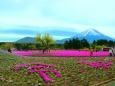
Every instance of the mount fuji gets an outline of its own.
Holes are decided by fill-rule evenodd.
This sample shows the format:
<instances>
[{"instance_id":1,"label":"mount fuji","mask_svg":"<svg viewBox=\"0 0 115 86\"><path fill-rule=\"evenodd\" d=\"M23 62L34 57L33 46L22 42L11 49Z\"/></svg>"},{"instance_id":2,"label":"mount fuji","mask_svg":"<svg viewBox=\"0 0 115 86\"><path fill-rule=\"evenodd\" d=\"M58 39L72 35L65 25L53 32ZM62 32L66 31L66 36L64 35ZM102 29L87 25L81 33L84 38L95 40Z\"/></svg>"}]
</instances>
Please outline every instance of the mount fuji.
<instances>
[{"instance_id":1,"label":"mount fuji","mask_svg":"<svg viewBox=\"0 0 115 86\"><path fill-rule=\"evenodd\" d=\"M115 39L111 38L112 37L107 36L100 32L95 29L88 29L84 31L80 33L79 33L76 35L72 37L63 39L61 40L56 40L56 43L64 43L64 42L74 38L76 38L80 39L80 40L84 38L87 39L88 42L91 43L95 40L104 39L108 40L112 40L115 41ZM16 41L18 43L33 43L35 40L35 38L31 37L26 37L21 39ZM65 33L63 32L62 32L60 33Z\"/></svg>"},{"instance_id":2,"label":"mount fuji","mask_svg":"<svg viewBox=\"0 0 115 86\"><path fill-rule=\"evenodd\" d=\"M115 39L112 38L103 34L95 29L88 29L70 38L66 38L61 40L56 41L59 43L64 43L64 41L67 41L71 39L76 38L80 39L80 40L84 38L87 39L88 42L91 43L95 40L104 39L109 40L113 40L114 42Z\"/></svg>"}]
</instances>

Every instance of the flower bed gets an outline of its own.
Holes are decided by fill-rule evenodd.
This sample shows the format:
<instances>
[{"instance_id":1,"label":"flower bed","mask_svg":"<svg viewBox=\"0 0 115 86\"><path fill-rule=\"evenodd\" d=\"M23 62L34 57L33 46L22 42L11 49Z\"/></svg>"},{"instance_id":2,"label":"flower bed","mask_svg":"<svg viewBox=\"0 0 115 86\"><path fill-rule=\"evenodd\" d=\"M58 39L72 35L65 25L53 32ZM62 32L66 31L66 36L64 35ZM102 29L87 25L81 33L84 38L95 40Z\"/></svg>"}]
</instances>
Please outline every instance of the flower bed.
<instances>
[{"instance_id":1,"label":"flower bed","mask_svg":"<svg viewBox=\"0 0 115 86\"><path fill-rule=\"evenodd\" d=\"M90 56L90 52L89 51L85 51L71 50L50 50L50 52L46 52L43 54L41 50L33 50L31 51L13 51L13 54L15 54L23 56L27 56L38 57L42 57L40 56L45 57L67 57L71 56L73 57L86 56L84 57ZM98 56L96 57L105 56L109 56L109 52L105 52L99 51L101 52L93 52L93 56Z\"/></svg>"},{"instance_id":2,"label":"flower bed","mask_svg":"<svg viewBox=\"0 0 115 86\"><path fill-rule=\"evenodd\" d=\"M15 55L4 53L6 54L0 54L0 64L1 62L0 69L0 86L22 86L44 86L67 86L65 85L72 86L92 86L103 81L109 80L110 79L115 78L115 58L113 57L84 57L68 57L70 58L64 57L63 58L57 57L48 57L31 58L23 57Z\"/></svg>"},{"instance_id":3,"label":"flower bed","mask_svg":"<svg viewBox=\"0 0 115 86\"><path fill-rule=\"evenodd\" d=\"M42 78L43 78L45 82L51 82L51 78L50 78L44 73L48 72L52 72L56 74L56 77L60 77L62 75L56 70L53 69L57 67L51 64L45 64L38 62L30 62L32 63L28 63L14 66L14 70L16 70L20 69L24 67L26 67L30 70L26 71L29 73L39 73ZM50 69L49 70L49 68L50 68Z\"/></svg>"}]
</instances>

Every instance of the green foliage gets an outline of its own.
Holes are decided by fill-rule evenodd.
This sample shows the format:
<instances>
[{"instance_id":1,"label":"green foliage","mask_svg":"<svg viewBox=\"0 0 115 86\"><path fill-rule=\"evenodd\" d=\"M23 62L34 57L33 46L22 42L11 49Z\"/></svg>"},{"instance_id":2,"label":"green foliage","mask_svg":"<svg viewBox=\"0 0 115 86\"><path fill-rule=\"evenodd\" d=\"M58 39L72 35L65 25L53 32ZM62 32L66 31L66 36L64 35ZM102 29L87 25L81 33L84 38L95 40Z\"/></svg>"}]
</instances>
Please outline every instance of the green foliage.
<instances>
[{"instance_id":1,"label":"green foliage","mask_svg":"<svg viewBox=\"0 0 115 86\"><path fill-rule=\"evenodd\" d=\"M19 56L7 53L0 53L0 86L35 86L65 86L65 82L67 86L95 86L95 84L96 84L103 81L110 79L114 77L115 79L115 64L113 63L110 68L106 69L102 68L95 68L88 65L78 64L78 61L81 60L84 62L88 61L89 62L106 62L110 61L111 62L115 62L115 58L111 57L99 57L101 58L95 57L91 58L91 57L71 57L60 58L60 57L48 57L31 58ZM30 63L31 62L39 62L44 63L51 64L55 65L57 70L61 73L61 77L59 77L57 78L54 73L47 73L47 74L52 80L52 82L50 83L45 83L42 77L37 73L33 73L29 74L27 73L27 69L26 67L15 71L14 69L13 71L14 66L26 63Z\"/></svg>"},{"instance_id":2,"label":"green foliage","mask_svg":"<svg viewBox=\"0 0 115 86\"><path fill-rule=\"evenodd\" d=\"M35 44L33 44L29 46L29 49L34 50L36 50L37 49Z\"/></svg>"},{"instance_id":3,"label":"green foliage","mask_svg":"<svg viewBox=\"0 0 115 86\"><path fill-rule=\"evenodd\" d=\"M109 40L108 43L109 48L110 47L113 47L115 43L113 41Z\"/></svg>"},{"instance_id":4,"label":"green foliage","mask_svg":"<svg viewBox=\"0 0 115 86\"><path fill-rule=\"evenodd\" d=\"M98 50L100 50L104 47L114 47L115 46L115 42L111 40L109 40L109 41L104 39L100 39L100 40L95 41L95 39L91 45L92 48Z\"/></svg>"},{"instance_id":5,"label":"green foliage","mask_svg":"<svg viewBox=\"0 0 115 86\"><path fill-rule=\"evenodd\" d=\"M91 47L95 50L99 51L104 47L108 47L105 45L101 45L91 44L91 46L89 47Z\"/></svg>"},{"instance_id":6,"label":"green foliage","mask_svg":"<svg viewBox=\"0 0 115 86\"><path fill-rule=\"evenodd\" d=\"M81 39L80 41L77 37L76 39L74 38L68 41L65 41L64 44L56 44L53 39L52 36L51 36L48 34L40 35L42 34L37 34L36 38L35 36L36 40L36 43L14 43L10 42L12 43L8 42L10 43L6 42L1 42L0 45L0 49L6 50L10 47L12 48L10 49L25 50L35 50L40 49L45 50L50 49L54 50L53 49L61 50L59 49L82 49L86 50L90 48L88 47L91 47L96 50L99 50L104 47L115 47L115 42L111 40L108 41L104 39L102 39L95 41L94 39L93 43L89 44L89 42L85 39Z\"/></svg>"},{"instance_id":7,"label":"green foliage","mask_svg":"<svg viewBox=\"0 0 115 86\"><path fill-rule=\"evenodd\" d=\"M37 45L34 43L14 43L15 47L15 49L20 50L34 50L39 49L39 45Z\"/></svg>"},{"instance_id":8,"label":"green foliage","mask_svg":"<svg viewBox=\"0 0 115 86\"><path fill-rule=\"evenodd\" d=\"M97 45L107 45L108 43L108 41L104 39L99 39L101 40L97 40Z\"/></svg>"},{"instance_id":9,"label":"green foliage","mask_svg":"<svg viewBox=\"0 0 115 86\"><path fill-rule=\"evenodd\" d=\"M7 50L9 48L14 48L14 44L12 43L6 43L2 44L2 49Z\"/></svg>"},{"instance_id":10,"label":"green foliage","mask_svg":"<svg viewBox=\"0 0 115 86\"><path fill-rule=\"evenodd\" d=\"M69 43L70 42L66 41L64 43L64 47L65 49L69 49L69 45L68 47Z\"/></svg>"},{"instance_id":11,"label":"green foliage","mask_svg":"<svg viewBox=\"0 0 115 86\"><path fill-rule=\"evenodd\" d=\"M95 47L96 50L100 50L104 47L98 45L98 46Z\"/></svg>"},{"instance_id":12,"label":"green foliage","mask_svg":"<svg viewBox=\"0 0 115 86\"><path fill-rule=\"evenodd\" d=\"M87 39L82 39L81 41L82 47L89 48L90 47L88 42Z\"/></svg>"},{"instance_id":13,"label":"green foliage","mask_svg":"<svg viewBox=\"0 0 115 86\"><path fill-rule=\"evenodd\" d=\"M14 44L16 49L19 50L21 50L22 49L21 44L22 43L16 43Z\"/></svg>"},{"instance_id":14,"label":"green foliage","mask_svg":"<svg viewBox=\"0 0 115 86\"><path fill-rule=\"evenodd\" d=\"M64 49L64 45L62 44L51 44L49 48L51 50L60 50Z\"/></svg>"},{"instance_id":15,"label":"green foliage","mask_svg":"<svg viewBox=\"0 0 115 86\"><path fill-rule=\"evenodd\" d=\"M65 49L76 49L89 48L89 44L87 40L85 39L79 40L77 37L76 39L74 38L72 39L68 40L70 41L65 41L64 46Z\"/></svg>"},{"instance_id":16,"label":"green foliage","mask_svg":"<svg viewBox=\"0 0 115 86\"><path fill-rule=\"evenodd\" d=\"M52 36L48 35L50 34L46 34L40 35L42 34L37 34L36 38L35 36L36 42L37 43L38 43L43 51L43 54L45 50L49 49L49 47L52 43L53 45L55 41L53 40Z\"/></svg>"}]
</instances>

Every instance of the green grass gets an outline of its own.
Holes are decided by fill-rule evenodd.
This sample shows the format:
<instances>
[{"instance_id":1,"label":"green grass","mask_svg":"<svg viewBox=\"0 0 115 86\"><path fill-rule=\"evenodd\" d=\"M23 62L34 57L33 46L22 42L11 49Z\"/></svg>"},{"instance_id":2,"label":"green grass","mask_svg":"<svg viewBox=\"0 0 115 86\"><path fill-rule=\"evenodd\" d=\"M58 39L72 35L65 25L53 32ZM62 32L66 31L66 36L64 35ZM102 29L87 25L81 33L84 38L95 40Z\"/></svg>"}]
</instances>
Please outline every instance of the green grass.
<instances>
[{"instance_id":1,"label":"green grass","mask_svg":"<svg viewBox=\"0 0 115 86\"><path fill-rule=\"evenodd\" d=\"M91 86L98 83L112 78L115 77L115 64L113 63L112 67L108 69L100 68L95 68L88 66L80 64L78 64L78 60L82 59L84 61L110 61L115 62L115 57L95 57L35 57L33 58L29 57L25 57L14 55L7 53L0 53L0 86L66 86L64 85L68 84L68 86ZM27 68L23 68L18 70L13 70L13 68L15 65L19 65L23 63L27 63L30 62L40 62L44 63L53 64L57 66L56 70L57 70L61 73L61 77L56 78L54 73L47 73L52 80L52 82L50 83L45 83L43 79L42 79L38 73L34 73L28 74L27 72ZM5 80L2 80L2 78L5 78ZM82 70L81 74L79 71L81 71Z\"/></svg>"}]
</instances>

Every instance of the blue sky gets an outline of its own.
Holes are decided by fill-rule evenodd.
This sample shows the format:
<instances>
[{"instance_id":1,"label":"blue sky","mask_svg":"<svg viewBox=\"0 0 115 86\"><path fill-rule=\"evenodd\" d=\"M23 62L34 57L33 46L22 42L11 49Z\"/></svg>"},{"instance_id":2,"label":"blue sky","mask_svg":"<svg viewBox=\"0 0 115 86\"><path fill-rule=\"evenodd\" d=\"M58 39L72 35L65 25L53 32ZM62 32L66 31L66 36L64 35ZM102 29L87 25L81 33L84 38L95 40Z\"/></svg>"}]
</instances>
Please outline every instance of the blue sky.
<instances>
[{"instance_id":1,"label":"blue sky","mask_svg":"<svg viewBox=\"0 0 115 86\"><path fill-rule=\"evenodd\" d=\"M115 33L115 10L114 12L115 7L114 2L115 4L115 0L0 0L0 42L5 41L15 41L26 36L35 37L37 33L50 33L54 38L55 39L61 39L73 36L80 32L81 32L90 28L93 28L101 32L102 33L114 38L115 38L114 31Z\"/></svg>"}]
</instances>

